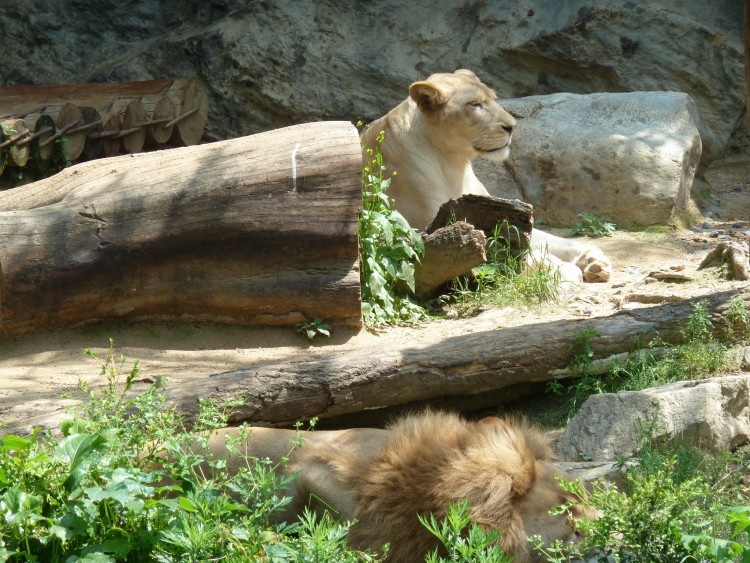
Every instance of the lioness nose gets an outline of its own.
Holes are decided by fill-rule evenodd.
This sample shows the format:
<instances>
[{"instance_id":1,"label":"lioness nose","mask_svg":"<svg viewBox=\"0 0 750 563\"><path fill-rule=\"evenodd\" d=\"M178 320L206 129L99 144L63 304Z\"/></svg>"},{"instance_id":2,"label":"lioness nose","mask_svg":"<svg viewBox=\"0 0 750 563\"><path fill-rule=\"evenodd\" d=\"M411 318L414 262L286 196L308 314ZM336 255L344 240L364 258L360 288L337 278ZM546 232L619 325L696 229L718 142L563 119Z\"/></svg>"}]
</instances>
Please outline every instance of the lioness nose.
<instances>
[{"instance_id":1,"label":"lioness nose","mask_svg":"<svg viewBox=\"0 0 750 563\"><path fill-rule=\"evenodd\" d=\"M503 128L509 135L512 135L515 130L516 126L517 125L504 125Z\"/></svg>"}]
</instances>

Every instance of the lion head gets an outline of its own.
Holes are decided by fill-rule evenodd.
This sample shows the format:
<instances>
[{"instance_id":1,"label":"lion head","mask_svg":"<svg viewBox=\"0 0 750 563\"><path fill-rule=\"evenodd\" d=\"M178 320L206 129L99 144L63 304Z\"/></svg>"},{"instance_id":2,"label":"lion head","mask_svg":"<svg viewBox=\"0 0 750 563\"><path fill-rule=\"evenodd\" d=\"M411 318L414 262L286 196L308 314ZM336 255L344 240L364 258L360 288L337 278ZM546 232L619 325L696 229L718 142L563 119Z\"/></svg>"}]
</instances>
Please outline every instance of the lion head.
<instances>
[{"instance_id":1,"label":"lion head","mask_svg":"<svg viewBox=\"0 0 750 563\"><path fill-rule=\"evenodd\" d=\"M399 174L393 178L388 194L395 199L397 208L413 228L422 229L427 226L443 203L467 193L486 194L485 188L472 172L471 161L479 155L500 162L508 157L516 120L498 104L496 94L470 70L458 70L453 73L440 73L429 76L426 80L413 83L409 89L409 97L386 115L373 122L362 134L363 144L373 150L378 147L378 135L384 131L384 140L381 147L383 158L390 170L396 170Z\"/></svg>"},{"instance_id":2,"label":"lion head","mask_svg":"<svg viewBox=\"0 0 750 563\"><path fill-rule=\"evenodd\" d=\"M535 561L527 540L528 536L539 534L547 545L557 539L572 541L576 536L576 520L584 516L583 508L575 505L566 513L554 515L549 511L572 500L557 482L555 475L560 473L552 463L553 454L545 437L522 420L492 418L470 423L453 414L428 412L403 419L390 428L387 441L375 458L363 464L356 464L349 469L338 467L354 485L358 498L354 516L357 522L350 531L350 542L355 546L377 550L386 542L390 543L389 561L399 563L418 561L437 546L437 540L419 522L417 515L443 517L451 503L468 500L471 520L490 529L502 531L499 544L520 563Z\"/></svg>"},{"instance_id":3,"label":"lion head","mask_svg":"<svg viewBox=\"0 0 750 563\"><path fill-rule=\"evenodd\" d=\"M441 152L456 154L466 153L471 160L478 155L498 161L508 158L513 131L516 126L516 120L497 103L497 97L492 89L487 86L471 71L463 69L452 73L435 73L423 81L413 83L409 89L409 95L420 111L424 118L430 140Z\"/></svg>"}]
</instances>

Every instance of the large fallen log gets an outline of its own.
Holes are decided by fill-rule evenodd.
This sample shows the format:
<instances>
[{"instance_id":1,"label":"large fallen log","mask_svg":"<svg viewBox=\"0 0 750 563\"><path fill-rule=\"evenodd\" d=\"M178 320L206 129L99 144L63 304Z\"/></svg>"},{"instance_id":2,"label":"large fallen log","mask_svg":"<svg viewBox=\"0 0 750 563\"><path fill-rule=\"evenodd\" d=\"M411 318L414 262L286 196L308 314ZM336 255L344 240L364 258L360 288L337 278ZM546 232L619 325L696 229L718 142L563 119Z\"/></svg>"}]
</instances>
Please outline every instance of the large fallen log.
<instances>
[{"instance_id":1,"label":"large fallen log","mask_svg":"<svg viewBox=\"0 0 750 563\"><path fill-rule=\"evenodd\" d=\"M135 320L154 319L276 325L291 325L320 316L332 325L361 325L357 231L357 218L361 205L361 151L356 129L346 122L324 122L302 125L223 142L88 162L64 170L56 176L0 194L0 332L10 336L45 328L115 319Z\"/></svg>"},{"instance_id":2,"label":"large fallen log","mask_svg":"<svg viewBox=\"0 0 750 563\"><path fill-rule=\"evenodd\" d=\"M256 423L286 425L316 417L323 419L389 407L411 405L451 397L468 396L474 409L480 409L503 402L503 392L511 399L513 387L547 381L564 375L572 356L571 347L580 331L593 329L601 336L592 342L597 359L632 351L637 338L644 345L655 337L666 343L681 342L684 325L697 301L704 300L718 331L726 324L726 314L733 299L740 297L747 303L750 298L750 290L745 288L712 294L675 303L620 312L612 316L582 320L566 320L462 334L432 342L407 342L396 348L349 352L308 361L255 366L185 383L168 389L168 395L179 410L191 416L197 413L198 399L243 397L246 403L232 414L232 421L248 420Z\"/></svg>"},{"instance_id":3,"label":"large fallen log","mask_svg":"<svg viewBox=\"0 0 750 563\"><path fill-rule=\"evenodd\" d=\"M547 322L477 332L474 319L452 320L454 337L406 340L399 347L391 345L327 354L313 360L250 364L245 368L189 381L173 380L166 392L178 409L189 417L195 414L199 399L243 397L246 403L231 415L232 422L246 420L259 424L285 426L317 416L322 419L350 423L354 415L366 424L387 418L393 407L406 409L425 404L443 404L470 411L497 406L539 389L546 380L575 376L568 368L573 352L571 346L580 331L593 329L602 336L592 341L595 363L618 354L631 352L638 337L644 345L657 335L666 343L680 342L681 331L696 302L704 299L718 331L722 330L730 304L737 296L750 302L750 288L746 287L674 303L620 312L609 317ZM37 416L14 419L6 415L3 419L7 425L0 433L28 434L35 427L53 428L65 414L64 407L72 401L56 395L45 399L45 406ZM144 373L146 377L160 375Z\"/></svg>"}]
</instances>

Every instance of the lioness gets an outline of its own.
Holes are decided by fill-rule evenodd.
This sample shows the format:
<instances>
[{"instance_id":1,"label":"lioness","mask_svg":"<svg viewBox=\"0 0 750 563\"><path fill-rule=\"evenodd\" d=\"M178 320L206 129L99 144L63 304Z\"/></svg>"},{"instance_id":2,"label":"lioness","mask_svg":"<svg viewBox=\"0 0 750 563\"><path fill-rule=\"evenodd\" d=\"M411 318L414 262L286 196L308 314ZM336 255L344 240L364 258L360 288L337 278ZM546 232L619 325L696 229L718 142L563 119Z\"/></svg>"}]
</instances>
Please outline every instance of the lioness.
<instances>
[{"instance_id":1,"label":"lioness","mask_svg":"<svg viewBox=\"0 0 750 563\"><path fill-rule=\"evenodd\" d=\"M500 162L508 157L516 120L497 103L495 93L471 71L463 69L454 72L433 74L424 81L413 83L409 89L409 97L386 115L373 122L362 134L363 145L376 149L378 134L385 132L381 148L384 164L399 173L392 178L388 193L393 197L397 209L415 229L422 230L430 223L443 203L466 194L490 195L474 173L470 161L479 156ZM573 240L565 239L534 229L531 236L532 251L529 258L531 264L546 264L559 270L565 281L607 282L611 277L612 264L599 248Z\"/></svg>"},{"instance_id":2,"label":"lioness","mask_svg":"<svg viewBox=\"0 0 750 563\"><path fill-rule=\"evenodd\" d=\"M575 541L576 521L582 517L595 515L591 508L573 504L566 514L550 515L551 508L576 500L559 486L554 476L560 472L553 464L554 457L546 437L521 420L491 417L472 423L450 413L428 411L402 418L386 429L363 429L305 432L302 446L292 452L287 470L298 474L286 492L293 500L279 516L280 522L296 519L308 504L319 513L328 508L347 520L356 520L347 539L353 547L380 550L385 543L390 544L388 561L395 563L411 563L424 560L425 554L437 547L437 539L418 522L417 514L444 517L450 504L465 499L469 501L472 520L490 529L501 530L500 546L520 563L536 561L526 537L539 534L547 545L556 539ZM290 441L298 434L291 430L254 428L246 443L247 455L280 461L290 451ZM209 449L213 456L226 457L225 441L228 436L237 436L238 429L230 428L216 431L210 436ZM246 462L240 457L230 457L227 461L229 471L238 471Z\"/></svg>"}]
</instances>

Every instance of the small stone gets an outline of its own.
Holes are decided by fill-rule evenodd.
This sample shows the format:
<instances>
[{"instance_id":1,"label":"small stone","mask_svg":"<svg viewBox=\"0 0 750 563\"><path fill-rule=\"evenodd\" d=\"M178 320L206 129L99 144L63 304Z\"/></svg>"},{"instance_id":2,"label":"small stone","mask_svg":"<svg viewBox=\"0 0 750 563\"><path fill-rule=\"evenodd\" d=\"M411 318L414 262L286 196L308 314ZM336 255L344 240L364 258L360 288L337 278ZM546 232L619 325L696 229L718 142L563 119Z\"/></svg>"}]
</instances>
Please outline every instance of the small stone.
<instances>
[{"instance_id":1,"label":"small stone","mask_svg":"<svg viewBox=\"0 0 750 563\"><path fill-rule=\"evenodd\" d=\"M717 217L722 218L726 215L725 214L723 211L719 210L715 210L715 212L714 212Z\"/></svg>"},{"instance_id":2,"label":"small stone","mask_svg":"<svg viewBox=\"0 0 750 563\"><path fill-rule=\"evenodd\" d=\"M708 221L707 221L703 223L702 226L703 229L710 229L711 227L711 223Z\"/></svg>"},{"instance_id":3,"label":"small stone","mask_svg":"<svg viewBox=\"0 0 750 563\"><path fill-rule=\"evenodd\" d=\"M738 223L734 223L736 224L731 225L731 228L735 230L738 230L742 228L742 225Z\"/></svg>"},{"instance_id":4,"label":"small stone","mask_svg":"<svg viewBox=\"0 0 750 563\"><path fill-rule=\"evenodd\" d=\"M750 236L750 230L745 230L743 234L747 236Z\"/></svg>"},{"instance_id":5,"label":"small stone","mask_svg":"<svg viewBox=\"0 0 750 563\"><path fill-rule=\"evenodd\" d=\"M743 191L743 190L742 186L737 185L732 188L733 193L734 192L739 193Z\"/></svg>"},{"instance_id":6,"label":"small stone","mask_svg":"<svg viewBox=\"0 0 750 563\"><path fill-rule=\"evenodd\" d=\"M712 238L718 238L719 234L720 234L719 231L713 231L708 235Z\"/></svg>"}]
</instances>

